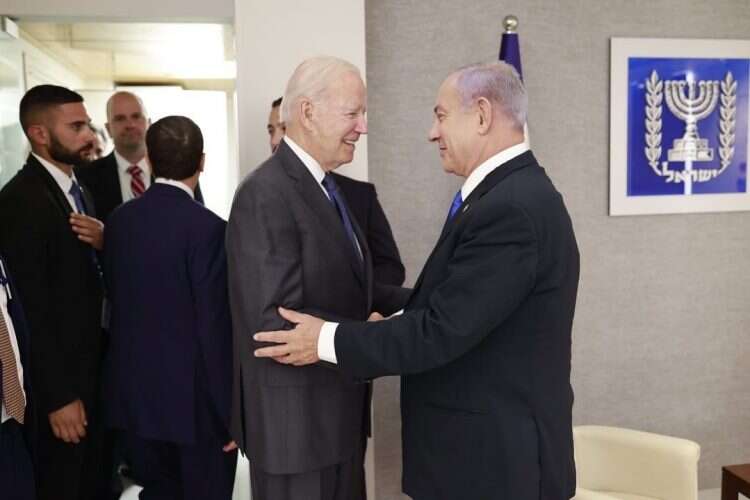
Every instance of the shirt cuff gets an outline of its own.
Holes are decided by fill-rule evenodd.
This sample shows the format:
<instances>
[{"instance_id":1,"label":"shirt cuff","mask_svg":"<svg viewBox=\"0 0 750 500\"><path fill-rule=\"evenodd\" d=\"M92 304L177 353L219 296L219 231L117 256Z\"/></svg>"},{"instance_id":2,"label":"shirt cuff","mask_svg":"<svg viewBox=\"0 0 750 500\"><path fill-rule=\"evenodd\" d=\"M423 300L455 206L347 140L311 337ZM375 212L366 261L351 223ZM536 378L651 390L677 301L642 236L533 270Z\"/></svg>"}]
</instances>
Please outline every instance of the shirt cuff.
<instances>
[{"instance_id":1,"label":"shirt cuff","mask_svg":"<svg viewBox=\"0 0 750 500\"><path fill-rule=\"evenodd\" d=\"M325 322L321 329L318 340L318 344L317 346L319 359L330 363L337 364L334 339L336 330L339 324L340 323L329 322Z\"/></svg>"}]
</instances>

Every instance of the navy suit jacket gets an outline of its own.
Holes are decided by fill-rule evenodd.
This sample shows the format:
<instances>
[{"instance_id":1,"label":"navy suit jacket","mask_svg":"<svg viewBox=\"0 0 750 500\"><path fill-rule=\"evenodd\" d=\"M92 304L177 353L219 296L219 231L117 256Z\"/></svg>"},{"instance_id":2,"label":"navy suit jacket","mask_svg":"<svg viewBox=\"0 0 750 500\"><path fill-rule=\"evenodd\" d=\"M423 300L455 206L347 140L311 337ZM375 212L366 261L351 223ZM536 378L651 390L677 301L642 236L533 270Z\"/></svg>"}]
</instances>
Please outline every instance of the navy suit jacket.
<instances>
[{"instance_id":1,"label":"navy suit jacket","mask_svg":"<svg viewBox=\"0 0 750 500\"><path fill-rule=\"evenodd\" d=\"M131 432L143 438L191 445L211 437L226 438L230 405L232 367L231 362L231 325L227 292L226 256L224 246L225 222L177 187L154 183L140 198L124 203L113 212L105 229L104 268L112 310L110 325L110 344L105 360L105 417L108 425Z\"/></svg>"},{"instance_id":2,"label":"navy suit jacket","mask_svg":"<svg viewBox=\"0 0 750 500\"><path fill-rule=\"evenodd\" d=\"M106 223L109 216L116 207L123 203L117 162L114 150L108 155L98 159L88 165L77 167L75 171L77 177L89 190L92 196L96 210L97 218ZM199 185L194 193L198 202L203 203L203 198ZM154 180L152 176L152 185Z\"/></svg>"},{"instance_id":3,"label":"navy suit jacket","mask_svg":"<svg viewBox=\"0 0 750 500\"><path fill-rule=\"evenodd\" d=\"M354 376L367 377L402 374L403 489L414 498L439 500L466 499L563 500L575 495L575 474L572 437L571 334L579 274L579 255L572 225L562 199L530 151L496 168L476 187L452 220L448 221L415 286L402 316L375 323L341 323L334 338L339 369Z\"/></svg>"}]
</instances>

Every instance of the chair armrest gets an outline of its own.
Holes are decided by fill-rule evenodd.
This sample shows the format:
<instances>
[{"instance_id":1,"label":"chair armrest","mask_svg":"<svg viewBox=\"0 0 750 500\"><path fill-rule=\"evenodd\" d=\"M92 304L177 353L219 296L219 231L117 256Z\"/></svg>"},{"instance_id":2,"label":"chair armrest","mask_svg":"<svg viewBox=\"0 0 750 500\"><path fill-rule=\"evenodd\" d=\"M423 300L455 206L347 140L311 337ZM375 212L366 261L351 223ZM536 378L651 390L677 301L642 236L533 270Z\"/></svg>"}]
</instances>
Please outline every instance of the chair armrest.
<instances>
[{"instance_id":1,"label":"chair armrest","mask_svg":"<svg viewBox=\"0 0 750 500\"><path fill-rule=\"evenodd\" d=\"M598 426L578 426L573 428L578 485L583 488L596 491L620 492L669 500L697 500L697 465L700 455L700 448L697 443L684 439L621 428Z\"/></svg>"}]
</instances>

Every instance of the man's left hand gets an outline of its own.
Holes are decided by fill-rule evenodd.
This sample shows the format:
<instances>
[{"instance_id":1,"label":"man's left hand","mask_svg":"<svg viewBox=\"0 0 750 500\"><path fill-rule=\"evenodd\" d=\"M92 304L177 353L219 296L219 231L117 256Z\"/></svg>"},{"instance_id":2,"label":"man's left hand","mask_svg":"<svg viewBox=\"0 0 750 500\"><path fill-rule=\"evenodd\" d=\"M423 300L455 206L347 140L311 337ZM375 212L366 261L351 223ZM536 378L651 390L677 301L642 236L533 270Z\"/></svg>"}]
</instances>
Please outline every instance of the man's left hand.
<instances>
[{"instance_id":1,"label":"man's left hand","mask_svg":"<svg viewBox=\"0 0 750 500\"><path fill-rule=\"evenodd\" d=\"M270 342L278 345L257 349L253 354L257 357L269 357L280 363L301 366L312 364L319 361L318 352L318 340L324 321L315 317L279 307L279 314L285 319L297 325L293 330L287 330L263 332L259 332L254 335L254 340L262 342Z\"/></svg>"},{"instance_id":2,"label":"man's left hand","mask_svg":"<svg viewBox=\"0 0 750 500\"><path fill-rule=\"evenodd\" d=\"M76 213L72 213L70 217L70 222L72 229L76 234L79 240L89 244L98 251L101 251L103 247L103 234L104 224L97 219L86 215Z\"/></svg>"}]
</instances>

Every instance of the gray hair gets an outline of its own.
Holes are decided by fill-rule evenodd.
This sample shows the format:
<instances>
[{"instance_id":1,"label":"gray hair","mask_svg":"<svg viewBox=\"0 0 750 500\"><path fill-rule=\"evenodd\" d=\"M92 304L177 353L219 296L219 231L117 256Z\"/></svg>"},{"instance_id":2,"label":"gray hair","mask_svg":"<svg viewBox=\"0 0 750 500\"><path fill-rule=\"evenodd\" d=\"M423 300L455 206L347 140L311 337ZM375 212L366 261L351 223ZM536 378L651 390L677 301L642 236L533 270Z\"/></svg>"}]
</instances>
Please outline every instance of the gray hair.
<instances>
[{"instance_id":1,"label":"gray hair","mask_svg":"<svg viewBox=\"0 0 750 500\"><path fill-rule=\"evenodd\" d=\"M485 98L494 106L495 106L521 130L526 124L528 101L526 90L515 68L511 65L504 62L494 62L469 65L456 71L456 87L464 108L468 108L479 98Z\"/></svg>"},{"instance_id":2,"label":"gray hair","mask_svg":"<svg viewBox=\"0 0 750 500\"><path fill-rule=\"evenodd\" d=\"M282 120L288 124L297 119L292 115L292 111L302 98L306 98L314 102L322 102L327 96L327 91L329 86L345 74L352 73L361 76L358 67L342 59L328 56L320 56L305 60L297 67L288 82L281 104L281 112Z\"/></svg>"}]
</instances>

